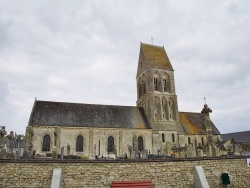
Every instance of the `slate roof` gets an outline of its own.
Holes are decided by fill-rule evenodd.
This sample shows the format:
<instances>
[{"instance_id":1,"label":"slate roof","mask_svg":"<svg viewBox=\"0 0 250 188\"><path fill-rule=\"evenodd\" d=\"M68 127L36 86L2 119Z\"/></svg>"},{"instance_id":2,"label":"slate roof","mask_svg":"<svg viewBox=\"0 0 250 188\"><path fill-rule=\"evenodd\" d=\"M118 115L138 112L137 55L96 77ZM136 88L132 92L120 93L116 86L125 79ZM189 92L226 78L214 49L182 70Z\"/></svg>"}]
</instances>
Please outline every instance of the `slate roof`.
<instances>
[{"instance_id":1,"label":"slate roof","mask_svg":"<svg viewBox=\"0 0 250 188\"><path fill-rule=\"evenodd\" d=\"M225 141L233 138L237 143L241 143L250 142L250 131L244 131L242 132L237 132L231 133L221 134L222 141L223 140Z\"/></svg>"},{"instance_id":2,"label":"slate roof","mask_svg":"<svg viewBox=\"0 0 250 188\"><path fill-rule=\"evenodd\" d=\"M173 68L168 57L166 52L164 48L165 47L158 46L142 43L141 44L141 53L143 53L146 63L149 68L156 68L166 70L173 70Z\"/></svg>"},{"instance_id":3,"label":"slate roof","mask_svg":"<svg viewBox=\"0 0 250 188\"><path fill-rule=\"evenodd\" d=\"M206 134L205 119L204 115L201 113L183 112L179 112L180 122L184 131L185 134ZM216 127L212 121L212 133L216 135L220 134L219 130Z\"/></svg>"},{"instance_id":4,"label":"slate roof","mask_svg":"<svg viewBox=\"0 0 250 188\"><path fill-rule=\"evenodd\" d=\"M119 106L109 105L84 104L76 103L55 102L45 101L38 101L36 100L33 107L29 122L29 126L30 125L60 126L86 127L109 128L130 128L147 129L151 129L151 128L142 107Z\"/></svg>"}]
</instances>

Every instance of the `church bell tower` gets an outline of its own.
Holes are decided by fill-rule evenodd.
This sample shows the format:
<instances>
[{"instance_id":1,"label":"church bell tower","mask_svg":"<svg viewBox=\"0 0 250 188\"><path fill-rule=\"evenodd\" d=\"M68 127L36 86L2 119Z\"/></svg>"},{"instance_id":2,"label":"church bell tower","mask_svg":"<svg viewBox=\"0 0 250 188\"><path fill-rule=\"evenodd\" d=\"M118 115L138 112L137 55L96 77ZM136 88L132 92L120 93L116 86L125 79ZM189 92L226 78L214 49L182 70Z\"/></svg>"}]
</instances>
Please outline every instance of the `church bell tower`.
<instances>
[{"instance_id":1,"label":"church bell tower","mask_svg":"<svg viewBox=\"0 0 250 188\"><path fill-rule=\"evenodd\" d=\"M141 43L138 64L136 80L137 80L137 106L143 107L146 114L151 125L154 130L163 130L176 131L177 124L179 124L179 115L177 101L177 97L175 91L174 75L174 71L171 64L164 47Z\"/></svg>"}]
</instances>

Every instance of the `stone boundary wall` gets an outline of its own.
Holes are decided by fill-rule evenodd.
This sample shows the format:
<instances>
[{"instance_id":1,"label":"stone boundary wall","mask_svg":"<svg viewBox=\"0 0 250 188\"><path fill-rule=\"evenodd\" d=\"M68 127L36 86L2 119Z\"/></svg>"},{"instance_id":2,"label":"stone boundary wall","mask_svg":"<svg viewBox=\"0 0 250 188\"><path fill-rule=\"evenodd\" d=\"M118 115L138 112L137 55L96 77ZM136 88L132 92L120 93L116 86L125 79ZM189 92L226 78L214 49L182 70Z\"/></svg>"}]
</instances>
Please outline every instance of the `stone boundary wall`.
<instances>
[{"instance_id":1,"label":"stone boundary wall","mask_svg":"<svg viewBox=\"0 0 250 188\"><path fill-rule=\"evenodd\" d=\"M53 170L55 168L62 168L63 176L62 188L83 187L88 187L92 188L99 187L110 187L112 181L133 180L151 180L154 188L183 188L194 188L194 167L198 165L202 166L211 188L218 188L222 187L221 176L221 172L229 172L231 183L228 187L236 187L245 188L250 187L250 167L247 167L246 158L215 158L213 159L203 159L175 160L171 161L157 160L133 161L81 161L77 160L73 161L58 160L54 161L50 160L30 160L26 161L0 160L0 187L31 187L29 188L40 187L49 188L51 183Z\"/></svg>"}]
</instances>

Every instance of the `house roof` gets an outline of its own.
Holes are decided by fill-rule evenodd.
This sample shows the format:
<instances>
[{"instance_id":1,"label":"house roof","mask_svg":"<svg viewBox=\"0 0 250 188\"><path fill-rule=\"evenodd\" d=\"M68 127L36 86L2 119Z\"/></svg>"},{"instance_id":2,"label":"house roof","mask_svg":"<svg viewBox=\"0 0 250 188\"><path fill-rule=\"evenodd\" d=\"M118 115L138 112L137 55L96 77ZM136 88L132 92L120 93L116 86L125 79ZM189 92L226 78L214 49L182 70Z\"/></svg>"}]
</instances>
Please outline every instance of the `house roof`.
<instances>
[{"instance_id":1,"label":"house roof","mask_svg":"<svg viewBox=\"0 0 250 188\"><path fill-rule=\"evenodd\" d=\"M180 122L183 128L185 134L206 134L205 119L204 114L200 113L184 112L179 112ZM219 130L216 127L213 123L214 122L211 122L212 126L212 133L216 135L216 134L220 134Z\"/></svg>"},{"instance_id":2,"label":"house roof","mask_svg":"<svg viewBox=\"0 0 250 188\"><path fill-rule=\"evenodd\" d=\"M241 132L237 132L231 133L221 134L222 141L223 140L225 141L233 138L236 142L237 143L241 143L250 142L250 131L245 131Z\"/></svg>"},{"instance_id":3,"label":"house roof","mask_svg":"<svg viewBox=\"0 0 250 188\"><path fill-rule=\"evenodd\" d=\"M165 50L164 47L158 46L142 43L141 44L141 49L140 53L143 53L146 63L149 68L154 68L166 70L170 70L172 71L173 69L169 59Z\"/></svg>"},{"instance_id":4,"label":"house roof","mask_svg":"<svg viewBox=\"0 0 250 188\"><path fill-rule=\"evenodd\" d=\"M119 106L109 105L84 104L76 103L55 102L45 101L38 101L36 100L33 107L29 122L29 125L33 125L40 126L38 125L53 126L62 126L85 127L110 128L130 128L147 129L151 129L151 128L142 107Z\"/></svg>"}]
</instances>

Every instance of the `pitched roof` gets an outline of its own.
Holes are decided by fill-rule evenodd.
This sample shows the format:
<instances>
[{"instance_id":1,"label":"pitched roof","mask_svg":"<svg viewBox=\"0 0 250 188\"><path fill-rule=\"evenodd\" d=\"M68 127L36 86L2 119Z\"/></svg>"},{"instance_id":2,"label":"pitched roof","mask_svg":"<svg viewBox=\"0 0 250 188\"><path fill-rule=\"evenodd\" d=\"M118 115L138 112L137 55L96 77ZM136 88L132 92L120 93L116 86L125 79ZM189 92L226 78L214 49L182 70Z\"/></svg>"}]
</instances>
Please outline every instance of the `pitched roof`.
<instances>
[{"instance_id":1,"label":"pitched roof","mask_svg":"<svg viewBox=\"0 0 250 188\"><path fill-rule=\"evenodd\" d=\"M84 104L74 103L57 102L43 101L35 101L32 112L30 117L29 124L30 125L62 126L85 127L111 128L130 128L147 129L151 129L143 109L142 107L119 106L107 105Z\"/></svg>"},{"instance_id":2,"label":"pitched roof","mask_svg":"<svg viewBox=\"0 0 250 188\"><path fill-rule=\"evenodd\" d=\"M179 112L180 122L183 128L185 134L206 134L205 119L204 115L201 113L183 112ZM214 122L210 122L212 123L212 133L215 134L220 134L219 130L217 129L213 123Z\"/></svg>"},{"instance_id":3,"label":"pitched roof","mask_svg":"<svg viewBox=\"0 0 250 188\"><path fill-rule=\"evenodd\" d=\"M250 142L250 131L244 131L242 132L237 132L231 133L221 134L221 136L222 140L226 141L227 140L232 139L232 138L238 143Z\"/></svg>"},{"instance_id":4,"label":"pitched roof","mask_svg":"<svg viewBox=\"0 0 250 188\"><path fill-rule=\"evenodd\" d=\"M164 47L147 44L141 43L141 53L143 53L146 63L149 68L156 68L166 70L173 70L172 66L165 50Z\"/></svg>"}]
</instances>

